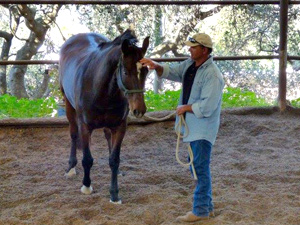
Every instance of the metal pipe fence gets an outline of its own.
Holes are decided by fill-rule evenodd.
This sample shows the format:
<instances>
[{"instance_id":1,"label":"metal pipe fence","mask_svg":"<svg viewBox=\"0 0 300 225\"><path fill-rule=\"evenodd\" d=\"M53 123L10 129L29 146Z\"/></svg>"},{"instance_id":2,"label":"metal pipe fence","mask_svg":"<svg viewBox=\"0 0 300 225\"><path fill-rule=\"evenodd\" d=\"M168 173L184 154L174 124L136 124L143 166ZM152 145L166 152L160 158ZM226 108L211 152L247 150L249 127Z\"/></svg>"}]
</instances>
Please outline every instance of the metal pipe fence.
<instances>
[{"instance_id":1,"label":"metal pipe fence","mask_svg":"<svg viewBox=\"0 0 300 225\"><path fill-rule=\"evenodd\" d=\"M253 60L274 59L279 59L279 55L266 55L264 56L215 56L213 57L215 61L238 60ZM33 65L52 64L59 64L59 60L14 60L16 61L10 60L12 61L0 61L0 65ZM175 57L173 58L150 58L153 60L157 62L178 62L186 60L189 57ZM300 60L300 56L287 56L287 61L294 60Z\"/></svg>"},{"instance_id":2,"label":"metal pipe fence","mask_svg":"<svg viewBox=\"0 0 300 225\"><path fill-rule=\"evenodd\" d=\"M85 4L96 5L94 4L101 5L125 5L123 4L130 5L229 5L236 4L234 5L251 4L258 4L262 5L271 4L280 4L280 0L238 0L240 1L232 0L226 0L222 1L218 0L196 1L189 1L191 0L183 1L176 1L160 0L156 1L152 0L146 0L144 1L132 0L123 1L115 0L62 0L0 0L0 4L66 4L74 4L81 5ZM300 1L295 0L293 1L288 1L288 4L300 4Z\"/></svg>"},{"instance_id":3,"label":"metal pipe fence","mask_svg":"<svg viewBox=\"0 0 300 225\"><path fill-rule=\"evenodd\" d=\"M226 0L222 1L218 0L196 1L172 1L164 0L152 1L147 0L143 1L133 0L121 1L117 0L113 1L103 0L102 1L98 0L0 0L0 4L73 4L81 5L85 4L96 5L94 4L103 5L234 5L248 4L252 5L257 4L265 5L275 4L280 6L280 52L278 56L234 56L214 57L215 60L247 60L270 59L279 59L279 65L280 69L279 74L279 91L280 107L281 111L284 111L286 107L286 62L289 60L300 60L300 56L287 56L287 33L288 21L287 17L288 11L288 5L296 4L300 4L299 0L290 1L292 0L241 0L237 1L231 0ZM0 65L6 65L45 64L58 64L58 60L20 60L18 61L0 61ZM187 58L182 57L180 58L158 58L153 60L160 62L181 61Z\"/></svg>"}]
</instances>

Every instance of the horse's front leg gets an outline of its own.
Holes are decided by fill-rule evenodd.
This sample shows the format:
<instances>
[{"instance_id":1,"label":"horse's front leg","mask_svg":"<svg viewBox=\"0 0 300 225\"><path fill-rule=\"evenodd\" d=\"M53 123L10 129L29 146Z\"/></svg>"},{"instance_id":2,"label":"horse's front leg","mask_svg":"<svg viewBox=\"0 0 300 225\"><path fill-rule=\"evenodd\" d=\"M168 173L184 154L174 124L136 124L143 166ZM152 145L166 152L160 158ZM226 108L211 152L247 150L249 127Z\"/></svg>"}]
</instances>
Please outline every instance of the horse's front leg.
<instances>
[{"instance_id":1,"label":"horse's front leg","mask_svg":"<svg viewBox=\"0 0 300 225\"><path fill-rule=\"evenodd\" d=\"M93 158L90 151L90 143L92 130L90 130L86 124L81 123L81 124L79 127L80 134L81 140L81 145L83 152L83 157L82 164L84 171L83 185L81 189L81 192L85 194L91 194L93 190L92 185L91 187L90 170L93 164Z\"/></svg>"},{"instance_id":2,"label":"horse's front leg","mask_svg":"<svg viewBox=\"0 0 300 225\"><path fill-rule=\"evenodd\" d=\"M104 131L103 129L105 136L106 140L107 140L109 151L109 156L111 155L112 147L112 134L110 129L108 128L104 128ZM123 176L126 174L122 173L119 169L118 171L118 175Z\"/></svg>"},{"instance_id":3,"label":"horse's front leg","mask_svg":"<svg viewBox=\"0 0 300 225\"><path fill-rule=\"evenodd\" d=\"M105 136L106 140L107 140L109 151L109 155L111 154L112 146L112 137L111 130L109 128L105 128L103 129Z\"/></svg>"},{"instance_id":4,"label":"horse's front leg","mask_svg":"<svg viewBox=\"0 0 300 225\"><path fill-rule=\"evenodd\" d=\"M109 200L113 203L121 204L122 203L118 196L119 191L118 184L118 175L120 160L120 152L121 146L124 136L126 132L126 129L127 125L125 120L119 127L113 128L111 129L112 139L112 150L109 159L109 163L111 170L112 173L111 178L111 183L110 190L111 200Z\"/></svg>"}]
</instances>

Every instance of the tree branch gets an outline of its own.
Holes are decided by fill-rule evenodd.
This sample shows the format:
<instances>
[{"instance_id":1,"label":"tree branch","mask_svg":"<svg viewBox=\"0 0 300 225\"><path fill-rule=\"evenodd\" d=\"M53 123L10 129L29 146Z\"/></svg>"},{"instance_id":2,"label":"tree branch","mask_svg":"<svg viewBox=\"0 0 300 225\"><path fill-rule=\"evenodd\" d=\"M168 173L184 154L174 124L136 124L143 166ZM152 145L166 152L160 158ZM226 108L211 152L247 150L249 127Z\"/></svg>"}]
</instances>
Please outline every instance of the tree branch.
<instances>
[{"instance_id":1,"label":"tree branch","mask_svg":"<svg viewBox=\"0 0 300 225\"><path fill-rule=\"evenodd\" d=\"M3 31L0 30L0 37L5 39L7 41L11 41L13 37L14 36L10 33Z\"/></svg>"},{"instance_id":2,"label":"tree branch","mask_svg":"<svg viewBox=\"0 0 300 225\"><path fill-rule=\"evenodd\" d=\"M16 35L20 22L20 15L18 9L15 7L13 7L17 5L12 5L8 7L7 7L9 11L9 14L10 24L9 24L11 32L15 38L16 38L22 41L26 41L26 39L20 38ZM12 25L13 23L13 19L15 23L14 25Z\"/></svg>"},{"instance_id":3,"label":"tree branch","mask_svg":"<svg viewBox=\"0 0 300 225\"><path fill-rule=\"evenodd\" d=\"M164 54L170 51L172 51L173 54L178 57L182 56L186 56L185 55L178 53L178 50L183 48L184 47L184 43L188 36L190 34L200 21L214 14L219 12L224 6L217 6L212 9L204 12L201 11L200 8L195 8L195 9L191 14L193 15L181 28L174 42L167 41L157 46L156 46L150 55L152 57L160 57Z\"/></svg>"},{"instance_id":4,"label":"tree branch","mask_svg":"<svg viewBox=\"0 0 300 225\"><path fill-rule=\"evenodd\" d=\"M37 36L40 36L44 29L42 25L35 20L35 17L36 11L30 8L25 4L18 4L17 7L20 13L25 19L25 23L28 28L33 32L37 34Z\"/></svg>"}]
</instances>

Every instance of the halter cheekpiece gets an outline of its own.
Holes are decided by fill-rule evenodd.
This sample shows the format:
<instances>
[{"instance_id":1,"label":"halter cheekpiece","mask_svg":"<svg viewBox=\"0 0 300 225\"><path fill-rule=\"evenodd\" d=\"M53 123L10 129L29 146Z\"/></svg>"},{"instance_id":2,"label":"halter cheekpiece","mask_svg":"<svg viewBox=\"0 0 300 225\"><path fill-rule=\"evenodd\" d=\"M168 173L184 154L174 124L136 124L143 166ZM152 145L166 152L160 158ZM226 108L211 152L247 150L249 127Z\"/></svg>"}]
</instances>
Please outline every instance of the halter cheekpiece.
<instances>
[{"instance_id":1,"label":"halter cheekpiece","mask_svg":"<svg viewBox=\"0 0 300 225\"><path fill-rule=\"evenodd\" d=\"M123 61L123 57L121 56L119 60L116 72L117 80L118 87L119 87L121 91L123 91L125 95L136 93L143 93L144 91L144 89L136 89L128 90L125 86L122 80L123 68L123 64L122 66Z\"/></svg>"}]
</instances>

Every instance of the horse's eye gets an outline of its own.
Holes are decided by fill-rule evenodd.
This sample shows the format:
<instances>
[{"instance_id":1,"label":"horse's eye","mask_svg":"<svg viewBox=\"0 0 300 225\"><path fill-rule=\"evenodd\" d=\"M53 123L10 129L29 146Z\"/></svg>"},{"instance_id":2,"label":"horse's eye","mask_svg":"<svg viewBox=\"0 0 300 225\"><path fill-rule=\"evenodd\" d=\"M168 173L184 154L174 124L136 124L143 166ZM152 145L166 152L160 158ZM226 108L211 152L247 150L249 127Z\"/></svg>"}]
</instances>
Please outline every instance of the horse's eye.
<instances>
[{"instance_id":1,"label":"horse's eye","mask_svg":"<svg viewBox=\"0 0 300 225\"><path fill-rule=\"evenodd\" d=\"M148 68L147 67L143 67L141 70L141 74L144 76L146 76L148 73Z\"/></svg>"},{"instance_id":2,"label":"horse's eye","mask_svg":"<svg viewBox=\"0 0 300 225\"><path fill-rule=\"evenodd\" d=\"M128 69L124 69L124 75L127 76L129 74L127 70Z\"/></svg>"}]
</instances>

